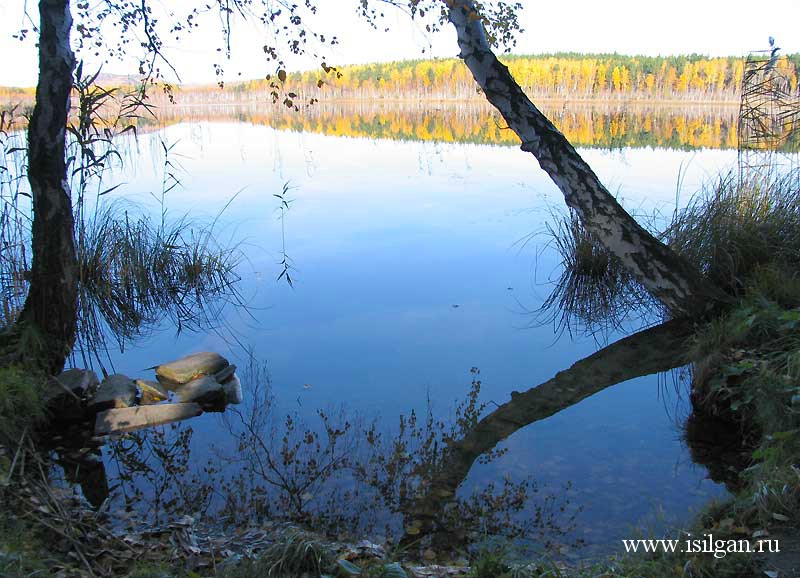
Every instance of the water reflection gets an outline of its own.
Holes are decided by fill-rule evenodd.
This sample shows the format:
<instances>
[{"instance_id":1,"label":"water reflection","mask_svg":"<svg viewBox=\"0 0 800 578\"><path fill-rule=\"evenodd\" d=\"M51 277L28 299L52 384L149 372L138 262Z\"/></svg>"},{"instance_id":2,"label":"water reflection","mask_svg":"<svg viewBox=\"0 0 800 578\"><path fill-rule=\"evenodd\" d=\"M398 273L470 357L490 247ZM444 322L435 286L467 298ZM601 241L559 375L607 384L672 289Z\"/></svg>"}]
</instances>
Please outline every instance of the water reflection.
<instances>
[{"instance_id":1,"label":"water reflection","mask_svg":"<svg viewBox=\"0 0 800 578\"><path fill-rule=\"evenodd\" d=\"M508 477L467 492L432 485L452 466L452 449L473 435L486 406L478 401L481 383L475 367L469 394L450 416L436 417L430 408L425 414L400 415L397 428L391 431L346 409L317 410L315 420L296 412L281 417L275 409L265 366L252 363L242 378L252 386L252 395L241 411L229 408L226 421L229 438L215 443L214 457L201 467L191 460L193 429L185 425L136 433L110 444L111 463L118 483L116 501L121 510L136 512L139 520L155 524L185 513L201 517L203 522L235 527L279 521L296 523L337 538L370 538L413 547L435 546L437 553L454 552L490 538L521 540L540 549L556 550L563 544L577 545L581 541L569 537L580 509L570 504L569 484L563 489L542 487L533 477L515 481ZM432 491L439 504L430 503L442 533L432 534L427 517L418 515L420 500ZM485 464L505 452L489 446L481 455Z\"/></svg>"},{"instance_id":2,"label":"water reflection","mask_svg":"<svg viewBox=\"0 0 800 578\"><path fill-rule=\"evenodd\" d=\"M269 105L232 105L166 106L159 111L159 123L166 124L190 121L236 122L267 126L280 130L350 137L474 144L519 145L519 138L505 127L493 109L477 103L396 102L383 104L367 101L356 101L347 103L323 102L295 111ZM727 105L691 105L671 106L628 103L601 104L543 102L541 106L543 111L575 146L607 149L636 148L644 147L689 150L706 148L721 149L735 149L738 107Z\"/></svg>"},{"instance_id":3,"label":"water reflection","mask_svg":"<svg viewBox=\"0 0 800 578\"><path fill-rule=\"evenodd\" d=\"M353 527L351 504L365 504L364 519L384 535L400 538L407 527L422 533L425 522L404 513L447 459L441 441L451 431L438 429L438 458L430 468L421 465L429 404L434 416L451 416L450 400L463 399L470 381L457 378L473 364L484 370L481 399L505 402L513 389L525 391L597 349L592 339L554 341L550 328L524 329L530 322L519 306L537 307L537 288L530 285L534 265L546 275L557 266L556 256L529 243L522 251L515 243L545 226L547 200L561 204L561 196L523 153L511 147L359 139L282 131L240 122L179 122L138 141L138 152L146 161L118 178L134 193L160 188L159 137L181 145L184 187L170 191L170 210L213 215L241 190L217 222L237 240L245 239L246 265L241 271L241 288L250 298L254 319L229 314L225 319L271 368L275 395L268 447L281 476L304 474L293 469L314 465L287 493L265 481L250 442L243 449L211 415L193 421L190 462L146 463L150 471L126 481L124 471L138 465L108 451L105 455L111 487L128 498L129 508L146 507L164 480L184 488L177 494L166 491L158 504L206 505L206 483L221 519L243 511L263 516L284 512L337 529ZM556 526L566 531L574 524L594 543L606 548L659 504L679 519L717 490L692 468L656 393L658 380L651 378L611 388L549 418L521 429L497 445L498 454L490 464L474 463L446 510L456 521L471 520L461 532L467 537L481 523L498 531L512 527L502 516L488 524L486 514L508 511L513 521L544 520L566 500L566 518L555 517ZM619 152L585 151L600 175L644 211L674 202L676 177L688 158L695 157L685 181L690 188L718 163L734 160L733 151L705 151L690 155L680 151L625 149ZM228 350L221 337L211 333L176 333L168 329L114 359L117 370L134 375L168 354L177 357L199 350ZM336 440L335 448L349 448L349 437L363 451L364 469L323 467L329 435L316 409L325 409L335 431L351 428ZM418 433L398 457L369 463L369 456L388 455L369 447L367 428L375 419L381 447L393 448L400 414L408 415L416 409ZM286 216L286 249L298 269L294 288L277 281L282 244L280 213L274 196L291 179L293 204ZM300 442L310 428L311 447L284 469L282 453L287 414ZM126 441L124 447L134 458L168 456L174 431L161 440ZM383 497L371 473L388 470L400 476ZM575 483L566 495L561 491L570 479ZM233 477L248 470L254 475L238 480ZM249 455L251 463L229 462ZM209 462L223 473L206 472ZM357 486L360 496L344 494ZM232 354L241 367L248 361Z\"/></svg>"},{"instance_id":4,"label":"water reflection","mask_svg":"<svg viewBox=\"0 0 800 578\"><path fill-rule=\"evenodd\" d=\"M509 450L498 445L517 431L572 406L606 388L635 377L663 371L685 364L686 343L691 335L691 323L673 320L623 339L583 359L546 382L522 393L513 392L510 401L487 414L488 405L479 401L481 381L476 367L468 395L447 418L437 418L430 409L423 415L400 416L397 430L386 435L374 420L370 423L343 409L334 412L318 409L316 425L296 412L276 421L266 367L252 362L243 378L253 389L245 408L226 422L234 443L227 451L218 447L216 464L209 460L200 472L189 467L191 428L174 429L178 434L167 437L161 429L115 443L112 450L127 509L146 503L157 521L162 512L210 513L232 525L284 519L336 535L379 534L406 547L431 544L438 550L468 546L493 535L526 540L551 551L567 540L579 511L570 506L569 486L559 493L546 493L532 476L516 482L507 477L470 493L459 491L477 460L487 464ZM145 499L143 487L149 487L153 494Z\"/></svg>"},{"instance_id":5,"label":"water reflection","mask_svg":"<svg viewBox=\"0 0 800 578\"><path fill-rule=\"evenodd\" d=\"M608 387L637 377L665 371L686 364L686 343L691 334L691 324L681 321L671 321L620 340L577 362L568 369L557 374L550 380L522 393L512 391L511 400L476 422L459 438L453 439L447 448L445 464L428 482L426 491L416 498L413 505L406 510L406 515L420 521L425 532L446 532L447 528L441 526L441 514L458 487L466 478L476 460L481 456L494 451L498 444L519 430L574 405Z\"/></svg>"}]
</instances>

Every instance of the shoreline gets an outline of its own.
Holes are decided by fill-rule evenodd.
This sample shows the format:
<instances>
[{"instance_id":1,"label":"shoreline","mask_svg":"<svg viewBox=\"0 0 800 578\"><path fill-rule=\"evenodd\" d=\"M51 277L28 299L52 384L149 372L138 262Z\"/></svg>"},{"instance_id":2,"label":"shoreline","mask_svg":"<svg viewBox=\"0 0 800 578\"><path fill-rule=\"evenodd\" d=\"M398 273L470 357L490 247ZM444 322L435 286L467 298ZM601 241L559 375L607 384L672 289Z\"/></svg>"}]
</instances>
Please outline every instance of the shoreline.
<instances>
[{"instance_id":1,"label":"shoreline","mask_svg":"<svg viewBox=\"0 0 800 578\"><path fill-rule=\"evenodd\" d=\"M740 99L726 98L709 100L691 99L658 99L630 97L570 97L538 96L534 93L529 95L532 101L549 105L616 106L621 105L639 107L650 106L666 108L695 107L717 107L732 108L740 106ZM465 105L489 109L494 108L482 97L462 98L458 97L414 96L365 96L363 97L334 97L318 99L313 106L360 105L379 105L383 104L400 105L445 104L454 106ZM198 90L178 88L175 93L176 101L169 105L177 107L229 106L269 105L281 109L286 107L281 103L270 103L268 94L246 93L251 98L241 98L241 94L232 100L224 100L224 95L234 95L233 91L208 92L202 87L197 87ZM23 95L18 99L0 97L0 106L7 106L33 104L36 96L32 93ZM180 96L189 97L216 93L221 98L207 98L185 103L180 102ZM153 102L170 101L156 93L150 97Z\"/></svg>"}]
</instances>

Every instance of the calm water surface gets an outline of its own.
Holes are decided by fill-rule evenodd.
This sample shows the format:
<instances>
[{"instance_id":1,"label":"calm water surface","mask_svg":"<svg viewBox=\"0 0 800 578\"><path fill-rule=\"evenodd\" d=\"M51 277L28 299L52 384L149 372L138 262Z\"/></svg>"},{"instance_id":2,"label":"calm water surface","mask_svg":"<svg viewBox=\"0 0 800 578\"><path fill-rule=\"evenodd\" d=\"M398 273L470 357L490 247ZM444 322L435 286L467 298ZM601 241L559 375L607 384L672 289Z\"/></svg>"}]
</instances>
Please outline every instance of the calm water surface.
<instances>
[{"instance_id":1,"label":"calm water surface","mask_svg":"<svg viewBox=\"0 0 800 578\"><path fill-rule=\"evenodd\" d=\"M564 200L531 156L511 146L380 140L283 131L244 122L181 122L139 139L140 161L125 171L126 195L149 209L158 210L149 192L160 190L163 155L158 139L174 144L183 185L167 195L170 215L216 218L221 240L238 241L247 258L240 269L250 314L227 308L224 324L269 367L278 408L314 415L316 408L343 405L390 428L396 425L398 414L425 407L428 396L436 413L444 416L469 389L471 367L480 367L484 400L503 404L513 391L532 387L602 346L594 338L557 337L551 325L538 326L532 313L548 294L547 280L557 274L557 256L546 246L545 225ZM689 404L664 378L650 376L619 384L548 419L522 429L505 442L508 452L492 464L476 466L463 486L465 492L507 475L517 480L529 475L555 491L571 480L570 502L580 508L577 533L591 544L614 553L633 527L687 521L692 510L724 490L706 479L706 469L693 465L681 440L679 423ZM675 207L677 182L683 181L678 203L735 160L735 151L704 149L693 151L625 147L614 151L587 149L580 151L606 185L639 215L669 214ZM149 376L148 367L197 350L217 350L243 365L243 351L216 333L180 334L168 327L114 357L115 370L133 376ZM226 443L219 416L205 415L192 422L197 448ZM290 209L284 216L285 249L293 264L293 287L279 280L282 239L278 194L288 181Z\"/></svg>"}]
</instances>

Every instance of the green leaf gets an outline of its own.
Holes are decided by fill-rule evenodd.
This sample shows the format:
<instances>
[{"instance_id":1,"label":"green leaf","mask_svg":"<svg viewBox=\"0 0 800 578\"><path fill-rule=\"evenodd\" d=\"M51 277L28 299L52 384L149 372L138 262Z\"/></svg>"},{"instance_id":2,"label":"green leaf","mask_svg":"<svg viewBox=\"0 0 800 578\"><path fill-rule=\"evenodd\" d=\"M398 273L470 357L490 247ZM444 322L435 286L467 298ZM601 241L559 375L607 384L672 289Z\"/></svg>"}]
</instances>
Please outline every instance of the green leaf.
<instances>
[{"instance_id":1,"label":"green leaf","mask_svg":"<svg viewBox=\"0 0 800 578\"><path fill-rule=\"evenodd\" d=\"M754 368L755 364L751 361L743 361L734 365L728 365L723 368L723 372L725 375L734 376L742 375L749 370Z\"/></svg>"},{"instance_id":2,"label":"green leaf","mask_svg":"<svg viewBox=\"0 0 800 578\"><path fill-rule=\"evenodd\" d=\"M361 568L345 559L338 559L337 563L340 569L344 571L347 574L353 576L357 576L361 575Z\"/></svg>"},{"instance_id":3,"label":"green leaf","mask_svg":"<svg viewBox=\"0 0 800 578\"><path fill-rule=\"evenodd\" d=\"M399 562L395 562L390 564L383 566L382 571L380 575L381 578L408 578L407 574Z\"/></svg>"},{"instance_id":4,"label":"green leaf","mask_svg":"<svg viewBox=\"0 0 800 578\"><path fill-rule=\"evenodd\" d=\"M787 310L789 311L784 311L780 314L779 318L783 321L800 321L800 310Z\"/></svg>"}]
</instances>

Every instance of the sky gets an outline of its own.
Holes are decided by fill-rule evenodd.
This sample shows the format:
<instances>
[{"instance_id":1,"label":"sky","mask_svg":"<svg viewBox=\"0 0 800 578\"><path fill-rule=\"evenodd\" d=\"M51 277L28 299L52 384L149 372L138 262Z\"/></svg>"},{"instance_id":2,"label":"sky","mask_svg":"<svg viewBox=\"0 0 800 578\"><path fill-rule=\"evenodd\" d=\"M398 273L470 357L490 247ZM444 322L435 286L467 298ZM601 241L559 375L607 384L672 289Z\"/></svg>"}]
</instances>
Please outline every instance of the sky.
<instances>
[{"instance_id":1,"label":"sky","mask_svg":"<svg viewBox=\"0 0 800 578\"><path fill-rule=\"evenodd\" d=\"M563 51L591 53L614 52L625 54L663 55L696 53L714 56L742 55L751 50L766 49L771 35L785 53L800 52L800 37L797 33L797 23L800 19L800 0L777 0L756 4L739 0L677 0L656 4L644 3L639 0L606 0L538 1L522 0L521 22L525 32L519 35L514 53L529 54ZM391 7L386 7L388 32L371 30L356 14L356 0L319 0L320 12L312 24L317 31L338 36L341 44L325 52L328 64L335 65L419 58L427 56L450 57L458 55L454 33L449 27L433 36L429 35L406 14ZM11 38L18 29L31 27L23 9L36 19L36 2L32 0L0 0L0 53L5 56L0 75L0 86L35 86L37 73L35 36L23 42ZM200 27L180 42L167 43L164 51L185 83L212 83L217 81L212 63L221 60L215 50L220 44L219 19L207 17ZM261 48L269 37L253 22L236 22L231 60L224 63L226 80L261 78L276 71L274 65L266 63ZM105 63L84 53L88 67L93 70L102 64L104 73L136 74L135 59ZM156 9L166 10L192 5L193 0L151 0ZM319 65L316 60L292 57L286 59L289 69L306 69ZM752 6L765 6L760 12Z\"/></svg>"}]
</instances>

